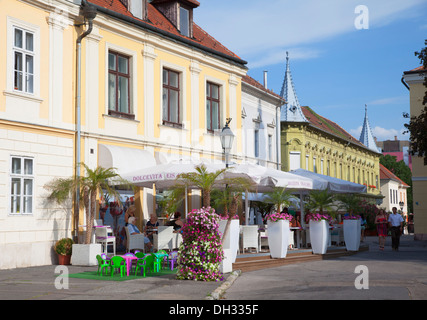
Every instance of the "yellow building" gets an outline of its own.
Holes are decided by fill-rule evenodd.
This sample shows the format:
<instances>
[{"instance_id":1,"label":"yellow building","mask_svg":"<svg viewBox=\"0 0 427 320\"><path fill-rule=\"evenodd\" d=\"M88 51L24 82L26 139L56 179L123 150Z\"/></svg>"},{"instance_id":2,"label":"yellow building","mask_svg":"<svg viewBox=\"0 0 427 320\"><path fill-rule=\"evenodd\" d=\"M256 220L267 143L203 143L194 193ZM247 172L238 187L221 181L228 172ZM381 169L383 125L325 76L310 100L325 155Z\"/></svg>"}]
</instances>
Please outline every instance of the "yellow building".
<instances>
[{"instance_id":1,"label":"yellow building","mask_svg":"<svg viewBox=\"0 0 427 320\"><path fill-rule=\"evenodd\" d=\"M367 197L380 198L379 163L380 153L376 147L369 125L366 111L360 142L335 123L319 115L309 107L301 107L298 100L292 79L289 64L289 58L287 58L287 68L281 94L285 99L287 103L281 110L281 152L282 170L289 171L300 168L321 174L353 182L367 186Z\"/></svg>"},{"instance_id":2,"label":"yellow building","mask_svg":"<svg viewBox=\"0 0 427 320\"><path fill-rule=\"evenodd\" d=\"M245 62L209 35L199 26L193 22L199 3L193 0L146 1L132 2L115 0L109 1L91 0L97 12L91 33L82 40L81 125L82 138L81 145L82 161L92 166L117 167L120 174L173 160L186 159L213 161L222 159L222 148L218 134L228 118L232 118L230 127L236 136L231 158L242 158L241 135L241 79L246 73ZM140 223L155 211L154 191L147 189L139 192ZM87 24L80 32L87 29Z\"/></svg>"},{"instance_id":3,"label":"yellow building","mask_svg":"<svg viewBox=\"0 0 427 320\"><path fill-rule=\"evenodd\" d=\"M423 240L427 239L427 203L426 199L427 181L427 166L424 165L424 161L422 157L417 157L415 154L412 158L413 204L414 216L414 227L415 239ZM425 107L422 103L427 88L423 85L424 79L427 75L426 70L419 66L418 68L404 72L403 78L409 86L410 90L410 117L418 116Z\"/></svg>"},{"instance_id":4,"label":"yellow building","mask_svg":"<svg viewBox=\"0 0 427 320\"><path fill-rule=\"evenodd\" d=\"M27 1L5 0L1 2L0 19L0 71L0 205L0 269L48 264L55 260L52 248L56 240L70 235L72 217L70 212L59 206L46 205L46 191L43 187L46 183L56 177L74 175L74 158L75 126L73 89L74 61L73 43L75 38L74 23L67 12L69 5L58 2L57 6L48 5L43 1Z\"/></svg>"},{"instance_id":5,"label":"yellow building","mask_svg":"<svg viewBox=\"0 0 427 320\"><path fill-rule=\"evenodd\" d=\"M218 134L228 118L232 118L230 126L235 136L231 157L235 160L242 160L241 78L247 73L246 62L218 42L193 21L200 3L194 0L136 0L93 0L80 5L80 1L3 0L0 13L1 33L0 69L7 71L0 79L0 133L0 213L0 269L6 268L48 264L55 260L52 249L54 242L61 237L75 235L76 230L86 223L82 211L78 227L71 216L71 206L52 208L45 203L47 193L42 187L53 178L73 176L77 162L83 162L93 169L98 165L117 168L120 174L176 159L203 159L207 161L221 161L224 155ZM138 227L142 229L142 221L155 211L154 190L146 189L134 194L124 189L123 197L135 196L140 218ZM189 207L199 205L195 196Z\"/></svg>"}]
</instances>

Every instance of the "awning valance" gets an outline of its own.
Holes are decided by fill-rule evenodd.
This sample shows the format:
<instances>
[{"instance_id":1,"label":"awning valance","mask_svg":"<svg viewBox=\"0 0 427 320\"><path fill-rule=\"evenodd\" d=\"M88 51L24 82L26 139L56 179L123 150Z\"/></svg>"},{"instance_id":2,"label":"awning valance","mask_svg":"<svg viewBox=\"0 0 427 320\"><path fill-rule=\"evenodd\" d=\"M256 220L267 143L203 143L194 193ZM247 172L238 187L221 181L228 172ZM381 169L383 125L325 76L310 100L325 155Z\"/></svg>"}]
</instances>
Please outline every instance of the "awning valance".
<instances>
[{"instance_id":1,"label":"awning valance","mask_svg":"<svg viewBox=\"0 0 427 320\"><path fill-rule=\"evenodd\" d=\"M156 162L154 157L149 151L140 149L117 146L113 145L99 144L98 157L98 165L103 167L108 168L114 167L119 175L122 175L127 172L142 169L156 165Z\"/></svg>"}]
</instances>

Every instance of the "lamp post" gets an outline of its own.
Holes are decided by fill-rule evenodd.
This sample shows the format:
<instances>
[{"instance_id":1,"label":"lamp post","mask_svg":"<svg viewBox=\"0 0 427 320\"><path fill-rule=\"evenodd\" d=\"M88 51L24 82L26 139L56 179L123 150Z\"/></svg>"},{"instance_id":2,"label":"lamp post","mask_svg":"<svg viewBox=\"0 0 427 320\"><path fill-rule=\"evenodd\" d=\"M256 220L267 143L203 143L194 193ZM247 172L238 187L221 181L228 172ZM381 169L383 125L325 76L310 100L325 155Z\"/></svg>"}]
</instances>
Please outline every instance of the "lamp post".
<instances>
[{"instance_id":1,"label":"lamp post","mask_svg":"<svg viewBox=\"0 0 427 320\"><path fill-rule=\"evenodd\" d=\"M402 212L403 212L404 204L404 202L402 201L400 201L399 204L401 211Z\"/></svg>"},{"instance_id":2,"label":"lamp post","mask_svg":"<svg viewBox=\"0 0 427 320\"><path fill-rule=\"evenodd\" d=\"M234 138L234 135L228 125L232 119L227 117L226 122L226 123L220 134L221 144L224 151L225 156L226 168L228 168L229 156L232 146Z\"/></svg>"}]
</instances>

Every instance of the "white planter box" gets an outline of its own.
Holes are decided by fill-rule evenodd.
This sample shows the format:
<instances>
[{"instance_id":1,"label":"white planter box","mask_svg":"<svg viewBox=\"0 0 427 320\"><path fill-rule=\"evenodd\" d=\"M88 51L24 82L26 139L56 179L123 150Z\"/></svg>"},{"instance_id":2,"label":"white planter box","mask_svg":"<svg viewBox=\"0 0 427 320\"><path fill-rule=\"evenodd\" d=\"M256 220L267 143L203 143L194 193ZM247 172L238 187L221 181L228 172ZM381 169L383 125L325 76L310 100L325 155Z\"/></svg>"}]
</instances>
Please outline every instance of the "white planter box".
<instances>
[{"instance_id":1,"label":"white planter box","mask_svg":"<svg viewBox=\"0 0 427 320\"><path fill-rule=\"evenodd\" d=\"M239 219L233 219L231 221L228 234L224 240L222 244L223 245L223 249L230 249L231 253L231 260L233 264L236 261L237 255L239 248L239 242L240 230ZM221 220L219 223L219 232L221 232L221 234L224 234L225 229L227 222L227 220Z\"/></svg>"},{"instance_id":2,"label":"white planter box","mask_svg":"<svg viewBox=\"0 0 427 320\"><path fill-rule=\"evenodd\" d=\"M344 239L347 251L357 251L359 250L361 234L361 229L360 220L351 220L347 219L343 221L343 227Z\"/></svg>"},{"instance_id":3,"label":"white planter box","mask_svg":"<svg viewBox=\"0 0 427 320\"><path fill-rule=\"evenodd\" d=\"M230 249L223 249L224 253L224 257L220 265L220 272L224 274L225 273L233 272L232 271L232 254Z\"/></svg>"},{"instance_id":4,"label":"white planter box","mask_svg":"<svg viewBox=\"0 0 427 320\"><path fill-rule=\"evenodd\" d=\"M329 237L329 226L327 221L325 220L316 221L310 220L309 224L309 228L310 238L312 250L314 254L325 254L327 250L328 243Z\"/></svg>"},{"instance_id":5,"label":"white planter box","mask_svg":"<svg viewBox=\"0 0 427 320\"><path fill-rule=\"evenodd\" d=\"M269 221L267 221L268 231L268 242L271 258L285 258L287 254L289 239L290 230L289 225L289 220L280 220L276 222Z\"/></svg>"},{"instance_id":6,"label":"white planter box","mask_svg":"<svg viewBox=\"0 0 427 320\"><path fill-rule=\"evenodd\" d=\"M96 257L97 255L101 255L102 251L102 244L73 244L72 247L71 265L89 266L93 266L98 264Z\"/></svg>"}]
</instances>

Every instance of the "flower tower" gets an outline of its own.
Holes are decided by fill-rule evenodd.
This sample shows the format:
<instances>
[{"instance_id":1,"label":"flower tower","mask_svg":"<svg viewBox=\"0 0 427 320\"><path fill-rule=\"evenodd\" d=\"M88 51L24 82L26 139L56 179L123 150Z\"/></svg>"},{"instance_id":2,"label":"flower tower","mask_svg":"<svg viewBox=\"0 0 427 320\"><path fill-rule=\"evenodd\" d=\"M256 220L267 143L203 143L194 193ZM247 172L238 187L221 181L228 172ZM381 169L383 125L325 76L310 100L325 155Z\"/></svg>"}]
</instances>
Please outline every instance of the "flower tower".
<instances>
[{"instance_id":1,"label":"flower tower","mask_svg":"<svg viewBox=\"0 0 427 320\"><path fill-rule=\"evenodd\" d=\"M195 209L188 214L187 219L187 223L182 227L183 235L183 241L179 249L178 258L177 279L184 280L183 279L205 281L222 281L223 277L220 271L220 264L223 258L223 253L221 241L221 236L219 232L219 217L211 207L203 208L199 209Z\"/></svg>"}]
</instances>

